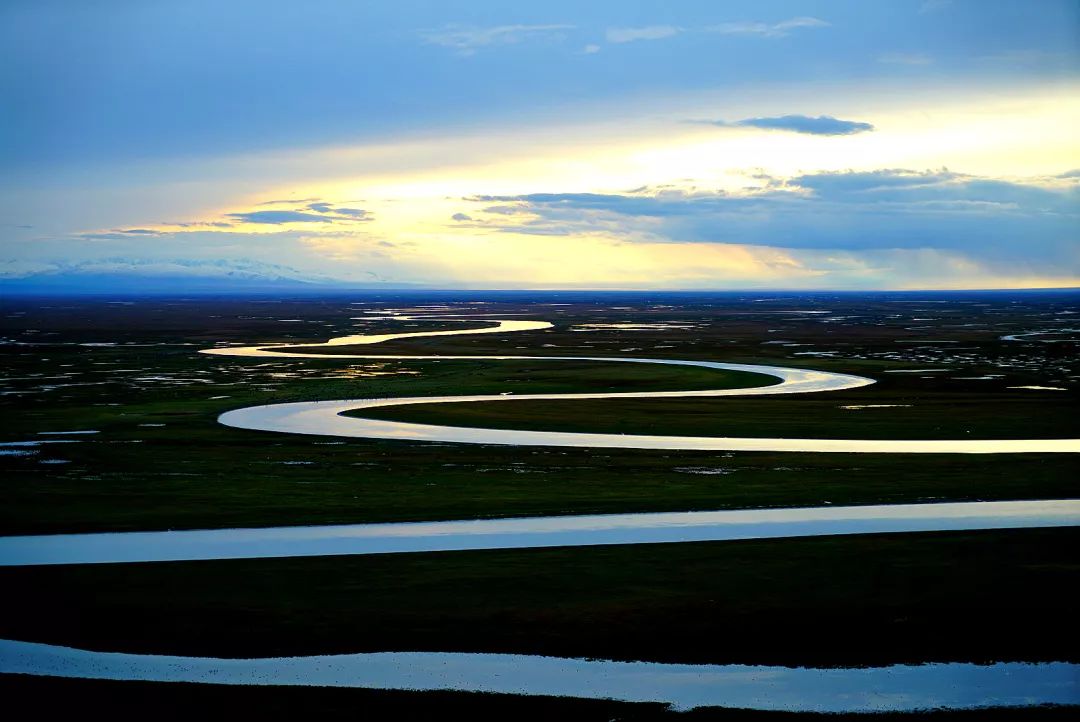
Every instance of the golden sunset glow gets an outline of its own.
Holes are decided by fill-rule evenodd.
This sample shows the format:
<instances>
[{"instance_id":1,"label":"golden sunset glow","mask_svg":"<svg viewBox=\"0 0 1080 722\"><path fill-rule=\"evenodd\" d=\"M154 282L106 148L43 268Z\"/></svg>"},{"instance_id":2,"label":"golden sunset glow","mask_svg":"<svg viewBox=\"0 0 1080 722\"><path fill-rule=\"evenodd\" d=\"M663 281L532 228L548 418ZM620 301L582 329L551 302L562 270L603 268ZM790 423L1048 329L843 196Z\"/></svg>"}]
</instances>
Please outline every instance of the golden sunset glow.
<instances>
[{"instance_id":1,"label":"golden sunset glow","mask_svg":"<svg viewBox=\"0 0 1080 722\"><path fill-rule=\"evenodd\" d=\"M370 279L428 286L647 287L961 287L1071 284L1080 273L1080 239L1076 238L1080 150L1080 84L1069 74L1033 71L1067 57L1040 50L980 54L963 74L925 54L884 53L865 68L867 75L798 82L779 74L753 83L737 75L716 86L669 87L558 100L526 93L519 101L534 112L495 114L462 121L384 127L357 139L296 143L172 159L125 161L118 166L119 187L82 183L82 201L60 220L22 186L13 190L9 202L40 211L44 221L11 231L42 242L26 245L26 258L11 260L11 276L49 266L47 248L75 243L81 256L115 259L135 252L173 260L212 257L214 246L231 258L262 258L319 278ZM636 42L676 42L679 33L618 34L612 53L646 48ZM479 48L460 54L458 63L481 63ZM455 36L454 43L492 41L482 34ZM1044 255L1021 253L1033 239L1047 248ZM786 42L760 45L763 51L778 52Z\"/></svg>"}]
</instances>

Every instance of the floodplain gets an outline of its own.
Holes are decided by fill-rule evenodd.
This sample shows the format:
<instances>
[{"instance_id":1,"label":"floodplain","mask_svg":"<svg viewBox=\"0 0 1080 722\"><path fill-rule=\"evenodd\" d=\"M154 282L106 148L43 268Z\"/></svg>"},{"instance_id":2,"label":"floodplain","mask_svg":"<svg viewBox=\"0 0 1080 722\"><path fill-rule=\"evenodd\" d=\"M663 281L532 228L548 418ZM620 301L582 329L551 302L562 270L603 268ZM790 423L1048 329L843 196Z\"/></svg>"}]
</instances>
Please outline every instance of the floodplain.
<instances>
[{"instance_id":1,"label":"floodplain","mask_svg":"<svg viewBox=\"0 0 1080 722\"><path fill-rule=\"evenodd\" d=\"M686 391L761 386L776 380L752 374L695 367L569 360L343 359L333 355L639 357L795 367L872 378L873 385L823 393L703 398L557 400L408 405L363 411L369 417L452 426L624 434L892 439L1078 439L1080 297L1075 292L816 294L460 294L311 298L71 298L5 300L0 325L5 363L0 421L1 535L19 535L430 521L600 514L1076 498L1077 454L864 454L526 447L305 436L229 428L216 421L225 412L254 405L358 398ZM412 651L526 654L609 660L836 668L943 662L1079 662L1069 586L1077 571L1075 530L1066 528L893 534L697 543L422 553L405 555L4 568L3 638L112 652L240 657ZM333 690L325 703L424 707L444 698L477 718L519 713L537 702L491 694ZM645 703L540 698L578 718L728 718L721 707L676 713ZM494 318L548 321L550 328L518 332L414 337L361 346L318 346L332 337L488 328ZM22 689L79 689L88 699L125 684L130 705L165 683L40 679ZM199 354L202 349L255 344L293 344L323 358L246 358ZM279 688L272 700L307 699L316 691ZM232 688L198 694L252 699ZM1054 717L1059 708L1030 709L1024 713ZM965 711L932 713L934 717L964 719Z\"/></svg>"}]
</instances>

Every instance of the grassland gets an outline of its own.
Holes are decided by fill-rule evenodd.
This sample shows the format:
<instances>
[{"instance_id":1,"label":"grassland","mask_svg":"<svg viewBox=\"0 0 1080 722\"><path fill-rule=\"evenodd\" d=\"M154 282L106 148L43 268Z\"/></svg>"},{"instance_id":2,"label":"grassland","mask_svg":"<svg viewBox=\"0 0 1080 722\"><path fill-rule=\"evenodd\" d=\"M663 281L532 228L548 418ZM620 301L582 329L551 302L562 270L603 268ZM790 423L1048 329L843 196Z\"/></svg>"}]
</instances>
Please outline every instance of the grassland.
<instances>
[{"instance_id":1,"label":"grassland","mask_svg":"<svg viewBox=\"0 0 1080 722\"><path fill-rule=\"evenodd\" d=\"M526 400L495 404L482 402L399 406L353 412L347 415L441 425L605 433L800 438L944 439L967 438L1080 438L1080 417L1072 405L1050 404L1033 394L958 392L914 392L883 386L850 391L770 397L686 398L658 401L654 399L624 399L533 401Z\"/></svg>"},{"instance_id":2,"label":"grassland","mask_svg":"<svg viewBox=\"0 0 1080 722\"><path fill-rule=\"evenodd\" d=\"M357 321L363 310L408 309L415 299L301 300L22 301L5 304L0 319L5 375L0 402L0 442L68 441L2 448L0 497L1 534L393 521L559 514L1077 496L1077 461L1070 455L884 455L612 451L343 440L235 430L215 423L222 411L259 403L382 396L698 389L761 383L762 379L691 368L577 362L242 359L196 354L215 343L309 343L340 335L457 327L444 322ZM855 665L942 660L1079 660L1071 584L1077 573L1075 529L1014 531L328 558L0 569L0 636L115 651L243 656L412 649L496 651L674 661ZM568 299L570 306L546 306L543 298L492 299L483 310L553 320L556 328L536 333L446 337L358 347L360 353L659 357L789 365L872 376L881 383L857 391L786 398L560 403L542 408L523 403L394 408L395 417L447 423L650 433L928 438L969 435L987 438L1077 436L1077 343L1009 343L1000 336L1064 324L1080 307L1075 295L1010 298L817 297L802 299ZM0 684L6 699L32 701L42 712L77 713L101 702L118 718L188 716L219 708L280 717L531 719L784 720L818 716L707 710L675 715L660 706L467 694L295 689L242 689L7 677ZM1017 718L1010 711L891 716L880 719L989 720ZM1022 719L1057 719L1076 710L1027 709ZM625 322L661 324L641 331L603 326ZM841 409L869 404L911 404L887 408ZM1028 384L1067 391L1013 389ZM86 436L41 433L94 430Z\"/></svg>"},{"instance_id":3,"label":"grassland","mask_svg":"<svg viewBox=\"0 0 1080 722\"><path fill-rule=\"evenodd\" d=\"M1076 495L1077 461L1070 456L929 456L609 451L338 440L227 429L215 422L220 412L252 404L314 399L455 394L696 389L761 383L764 379L695 368L577 362L254 359L214 357L195 353L216 343L301 342L350 333L453 327L442 322L353 321L359 312L347 302L309 301L291 303L176 301L128 306L96 302L67 307L26 303L3 318L12 343L1 347L7 371L0 441L70 440L0 456L0 533L190 528L883 502L1064 497ZM1074 362L1061 344L1008 344L997 335L1027 328L1048 309L1009 306L999 319L997 307L935 314L951 322L930 335L958 341L952 346L926 347L897 343L929 333L906 330L919 307L893 323L895 303L873 311L870 322L831 323L780 311L749 317L737 303L732 309L708 307L620 310L583 307L499 306L490 312L531 313L556 320L556 328L540 332L435 338L358 347L363 353L617 355L699 358L806 366L873 376L880 383L850 392L782 397L688 400L465 404L380 410L381 414L443 422L656 433L828 436L1064 436L1077 430L1075 393L1014 390L1011 385L1066 383ZM580 323L631 319L671 325L657 331L575 330ZM952 366L950 374L894 374L887 371ZM40 432L98 430L98 435L40 437ZM883 403L912 406L847 410L840 406ZM807 347L845 357L791 356ZM802 345L761 344L775 335ZM968 380L987 373L1001 378Z\"/></svg>"},{"instance_id":4,"label":"grassland","mask_svg":"<svg viewBox=\"0 0 1080 722\"><path fill-rule=\"evenodd\" d=\"M844 666L935 661L1080 660L1073 598L1063 593L1080 569L1075 550L1080 531L1058 529L548 549L367 556L0 569L0 585L19 592L0 599L0 636L105 650L207 656L271 656L409 650L498 652L676 662Z\"/></svg>"}]
</instances>

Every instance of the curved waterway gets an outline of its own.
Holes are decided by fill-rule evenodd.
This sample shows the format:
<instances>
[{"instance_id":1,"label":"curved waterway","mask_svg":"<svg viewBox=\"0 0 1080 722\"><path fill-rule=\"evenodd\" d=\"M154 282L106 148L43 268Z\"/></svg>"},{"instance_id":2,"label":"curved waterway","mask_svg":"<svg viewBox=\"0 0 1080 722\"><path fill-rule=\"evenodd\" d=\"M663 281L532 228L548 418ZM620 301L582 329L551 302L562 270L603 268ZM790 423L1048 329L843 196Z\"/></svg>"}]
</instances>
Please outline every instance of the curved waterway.
<instances>
[{"instance_id":1,"label":"curved waterway","mask_svg":"<svg viewBox=\"0 0 1080 722\"><path fill-rule=\"evenodd\" d=\"M447 690L659 702L681 709L709 706L766 710L833 712L913 711L1080 703L1080 665L1065 663L933 664L850 669L822 669L732 665L696 665L555 658L524 655L439 652L394 652L260 659L223 659L99 652L21 641L0 640L0 673L78 678L248 685L298 685L413 690ZM414 523L0 537L0 566L201 560L704 541L870 533L1080 526L1080 500L1015 501L579 516ZM779 380L775 385L723 390L597 394L496 395L353 400L258 406L228 412L219 418L225 425L269 431L351 437L529 445L675 449L941 453L1079 452L1080 440L908 441L633 436L459 428L342 417L342 411L404 404L533 399L666 398L802 393L857 388L874 382L862 377L793 368L645 358L506 356L401 356L310 353L289 348L370 344L399 338L536 330L551 327L548 322L491 320L491 328L340 337L325 343L206 349L203 353L233 356L366 359L575 360L683 365L766 374Z\"/></svg>"},{"instance_id":2,"label":"curved waterway","mask_svg":"<svg viewBox=\"0 0 1080 722\"><path fill-rule=\"evenodd\" d=\"M0 537L0 566L150 562L349 555L717 541L838 535L1080 526L1080 500L1035 500L1031 501L976 502L802 508L564 516L448 521L150 532L133 532Z\"/></svg>"},{"instance_id":3,"label":"curved waterway","mask_svg":"<svg viewBox=\"0 0 1080 722\"><path fill-rule=\"evenodd\" d=\"M391 340L422 337L485 334L550 329L554 324L544 321L489 319L481 317L471 317L465 318L442 315L426 315L420 316L394 315L385 317L400 321L439 319L439 320L489 322L496 325L490 327L475 329L459 329L381 334L361 334L333 338L323 343L273 344L256 346L222 347L202 350L201 353L217 355L255 357L328 358L368 358L364 356L299 352L290 352L281 349L363 345L375 344ZM372 317L366 320L380 320L384 317Z\"/></svg>"},{"instance_id":4,"label":"curved waterway","mask_svg":"<svg viewBox=\"0 0 1080 722\"><path fill-rule=\"evenodd\" d=\"M343 359L591 361L687 366L757 373L778 379L778 383L747 388L683 391L558 394L497 394L318 401L254 406L226 412L218 418L221 424L244 429L325 436L417 441L530 446L680 450L875 453L1080 453L1080 439L999 439L905 440L671 436L533 431L433 425L343 416L346 412L394 406L421 404L531 400L564 400L749 396L817 392L852 389L875 383L873 379L852 375L785 367L688 360L618 357L409 355L327 354L286 349L372 344L399 338L538 330L551 327L549 322L537 321L480 319L457 320L487 320L498 325L490 328L339 337L322 344L286 344L206 349L201 353L235 356ZM398 316L404 321L424 317Z\"/></svg>"},{"instance_id":5,"label":"curved waterway","mask_svg":"<svg viewBox=\"0 0 1080 722\"><path fill-rule=\"evenodd\" d=\"M708 706L764 710L832 712L872 712L1029 706L1033 704L1078 704L1080 665L1065 663L1002 663L987 665L948 663L848 669L828 669L735 665L698 665L577 659L505 654L420 652L393 652L250 659L228 659L100 652L0 639L0 672L71 678L248 685L314 686L430 691L444 690L667 703L679 711Z\"/></svg>"}]
</instances>

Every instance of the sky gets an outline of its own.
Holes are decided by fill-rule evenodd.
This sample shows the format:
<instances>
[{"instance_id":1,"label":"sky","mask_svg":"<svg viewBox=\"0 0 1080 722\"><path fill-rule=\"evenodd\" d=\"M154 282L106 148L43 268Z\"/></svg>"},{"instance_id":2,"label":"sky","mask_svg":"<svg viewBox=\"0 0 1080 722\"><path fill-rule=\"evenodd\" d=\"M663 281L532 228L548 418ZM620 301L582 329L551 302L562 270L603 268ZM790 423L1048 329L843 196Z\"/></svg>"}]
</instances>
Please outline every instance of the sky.
<instances>
[{"instance_id":1,"label":"sky","mask_svg":"<svg viewBox=\"0 0 1080 722\"><path fill-rule=\"evenodd\" d=\"M930 289L1080 287L1080 4L1072 0L889 0L619 1L519 3L497 1L195 0L4 0L0 13L0 284L52 279L77 287L103 275L182 279L285 279L382 287L638 289Z\"/></svg>"}]
</instances>

